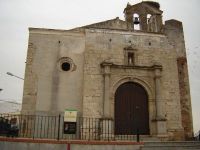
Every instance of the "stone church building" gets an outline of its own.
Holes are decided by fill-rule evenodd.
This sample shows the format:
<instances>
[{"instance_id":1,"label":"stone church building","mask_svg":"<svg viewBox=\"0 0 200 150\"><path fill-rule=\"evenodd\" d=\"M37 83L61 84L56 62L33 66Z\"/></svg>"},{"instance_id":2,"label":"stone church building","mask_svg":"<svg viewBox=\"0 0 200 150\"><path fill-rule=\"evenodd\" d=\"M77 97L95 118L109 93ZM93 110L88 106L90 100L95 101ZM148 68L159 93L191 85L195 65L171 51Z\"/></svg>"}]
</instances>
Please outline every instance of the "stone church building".
<instances>
[{"instance_id":1,"label":"stone church building","mask_svg":"<svg viewBox=\"0 0 200 150\"><path fill-rule=\"evenodd\" d=\"M67 109L73 109L78 111L78 116L107 119L113 125L113 134L135 134L138 127L141 134L151 137L165 138L168 140L184 140L193 137L192 115L188 73L186 53L182 23L174 19L168 20L163 23L162 18L163 11L160 10L160 5L155 2L145 1L134 5L127 4L126 8L124 9L125 21L117 18L89 25L68 30L59 30L39 28L29 28L29 39L26 66L23 98L22 111L23 114L55 114L62 113Z\"/></svg>"}]
</instances>

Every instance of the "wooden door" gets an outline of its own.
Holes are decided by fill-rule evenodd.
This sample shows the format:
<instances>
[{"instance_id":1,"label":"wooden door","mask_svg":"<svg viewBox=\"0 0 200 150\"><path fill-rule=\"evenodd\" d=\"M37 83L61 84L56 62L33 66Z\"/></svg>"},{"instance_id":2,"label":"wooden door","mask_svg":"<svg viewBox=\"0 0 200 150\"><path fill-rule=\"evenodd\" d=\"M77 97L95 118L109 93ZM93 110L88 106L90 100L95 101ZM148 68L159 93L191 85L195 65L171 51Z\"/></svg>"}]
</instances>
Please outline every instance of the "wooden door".
<instances>
[{"instance_id":1,"label":"wooden door","mask_svg":"<svg viewBox=\"0 0 200 150\"><path fill-rule=\"evenodd\" d=\"M131 82L127 82L119 86L115 94L115 134L118 135L133 135L137 133L137 129L138 129L140 134L149 134L149 123L148 102L148 97L146 92L144 88L140 85L136 83Z\"/></svg>"}]
</instances>

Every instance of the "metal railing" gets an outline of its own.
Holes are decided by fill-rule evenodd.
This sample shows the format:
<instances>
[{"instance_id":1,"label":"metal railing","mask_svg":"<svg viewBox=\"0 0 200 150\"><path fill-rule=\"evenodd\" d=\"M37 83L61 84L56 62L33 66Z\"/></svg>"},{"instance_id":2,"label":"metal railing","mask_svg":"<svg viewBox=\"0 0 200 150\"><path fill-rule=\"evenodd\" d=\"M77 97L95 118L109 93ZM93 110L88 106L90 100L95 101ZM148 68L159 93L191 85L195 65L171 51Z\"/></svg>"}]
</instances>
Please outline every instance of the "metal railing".
<instances>
[{"instance_id":1,"label":"metal railing","mask_svg":"<svg viewBox=\"0 0 200 150\"><path fill-rule=\"evenodd\" d=\"M137 135L115 135L114 132L114 120L110 119L95 118L79 117L78 116L77 121L74 127L70 129L69 126L74 124L69 124L65 125L64 118L62 115L53 116L41 115L21 115L23 114L18 115L0 114L0 136L15 137L29 138L36 139L54 139L61 140L59 139L66 140L117 140L136 141L140 141L139 132L138 130Z\"/></svg>"}]
</instances>

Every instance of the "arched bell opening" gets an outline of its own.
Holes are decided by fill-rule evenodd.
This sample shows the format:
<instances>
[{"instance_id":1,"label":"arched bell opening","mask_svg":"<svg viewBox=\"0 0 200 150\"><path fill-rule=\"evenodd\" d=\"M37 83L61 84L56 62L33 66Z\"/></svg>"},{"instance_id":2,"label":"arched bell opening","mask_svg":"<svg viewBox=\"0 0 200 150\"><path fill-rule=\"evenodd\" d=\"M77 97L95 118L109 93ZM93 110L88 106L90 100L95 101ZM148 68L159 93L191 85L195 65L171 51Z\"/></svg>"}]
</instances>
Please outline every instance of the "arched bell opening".
<instances>
[{"instance_id":1,"label":"arched bell opening","mask_svg":"<svg viewBox=\"0 0 200 150\"><path fill-rule=\"evenodd\" d=\"M151 16L153 16L151 14L147 14L147 24L149 24Z\"/></svg>"},{"instance_id":2,"label":"arched bell opening","mask_svg":"<svg viewBox=\"0 0 200 150\"><path fill-rule=\"evenodd\" d=\"M140 19L138 14L136 13L134 13L133 16L133 22L134 30L140 30Z\"/></svg>"}]
</instances>

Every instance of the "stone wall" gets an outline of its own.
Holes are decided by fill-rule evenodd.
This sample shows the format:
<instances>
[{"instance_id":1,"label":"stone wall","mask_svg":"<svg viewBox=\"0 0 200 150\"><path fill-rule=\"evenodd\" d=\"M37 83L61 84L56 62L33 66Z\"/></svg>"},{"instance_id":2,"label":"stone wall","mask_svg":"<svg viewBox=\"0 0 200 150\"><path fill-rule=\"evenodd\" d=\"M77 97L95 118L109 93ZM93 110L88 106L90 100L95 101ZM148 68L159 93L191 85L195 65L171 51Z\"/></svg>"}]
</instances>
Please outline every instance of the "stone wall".
<instances>
[{"instance_id":1,"label":"stone wall","mask_svg":"<svg viewBox=\"0 0 200 150\"><path fill-rule=\"evenodd\" d=\"M129 32L115 31L92 29L94 30L86 30L86 47L85 54L84 77L83 111L84 116L102 117L104 113L103 111L104 97L104 78L103 71L100 65L103 61L108 61L120 66L120 65L124 65L124 48L131 45L135 50L135 66L146 66L150 67L155 63L161 64L163 68L161 75L161 93L162 109L163 113L167 120L167 131L169 135L173 137L177 134L179 134L178 138L182 138L183 130L182 131L181 114L180 101L178 77L177 65L176 56L176 51L174 51L173 46L169 44L167 37L161 34L150 34ZM138 82L136 81L138 80L146 84L146 87L149 88L149 114L150 122L151 134L156 134L156 124L153 122L155 118L156 113L155 106L155 91L154 72L151 70L139 69L135 69L111 68L109 90L109 107L108 111L110 112L110 117L114 118L114 94L116 89L116 85L122 80Z\"/></svg>"},{"instance_id":2,"label":"stone wall","mask_svg":"<svg viewBox=\"0 0 200 150\"><path fill-rule=\"evenodd\" d=\"M183 34L180 22L174 21L173 20L166 22L165 29L165 34L138 32L125 31L120 29L125 27L126 24L115 18L111 23L119 22L117 30L103 29L94 29L94 27L87 26L87 30L83 28L69 31L65 30L30 29L29 43L25 78L22 111L24 113L57 113L62 112L66 109L76 109L79 113L85 117L114 119L114 113L115 93L117 89L122 83L129 82L136 82L144 87L148 95L150 135L158 135L159 132L171 140L180 140L186 137L192 137L192 119L187 66L185 61L183 68L178 58L186 58L185 51ZM134 52L133 64L128 66L127 52ZM70 65L70 71L63 71L61 67L63 62L68 62ZM100 25L105 26L109 25L109 22ZM95 24L96 28L100 24Z\"/></svg>"},{"instance_id":3,"label":"stone wall","mask_svg":"<svg viewBox=\"0 0 200 150\"><path fill-rule=\"evenodd\" d=\"M176 20L169 20L165 22L165 33L168 37L169 41L173 46L175 51L176 51L177 66L178 74L178 79L179 83L180 95L181 111L182 123L184 131L184 138L189 139L193 137L193 131L192 112L191 103L189 79L188 74L188 70L186 53L185 44L184 38L183 29L182 23Z\"/></svg>"},{"instance_id":4,"label":"stone wall","mask_svg":"<svg viewBox=\"0 0 200 150\"><path fill-rule=\"evenodd\" d=\"M82 112L82 95L83 73L83 62L84 58L83 56L85 45L84 34L82 33L67 32L62 30L58 30L38 29L30 28L29 44L28 51L26 70L25 80L24 87L24 94L23 99L22 112L24 113L32 111L43 112L64 112L65 109L76 109L80 112ZM70 71L63 71L61 68L61 61L70 61L71 67Z\"/></svg>"},{"instance_id":5,"label":"stone wall","mask_svg":"<svg viewBox=\"0 0 200 150\"><path fill-rule=\"evenodd\" d=\"M23 94L22 109L22 113L30 112L32 113L37 110L36 109L37 93L37 76L33 70L33 61L35 54L35 50L36 48L31 41L30 37L29 39L28 50L27 54L26 65L25 73L24 86Z\"/></svg>"}]
</instances>

